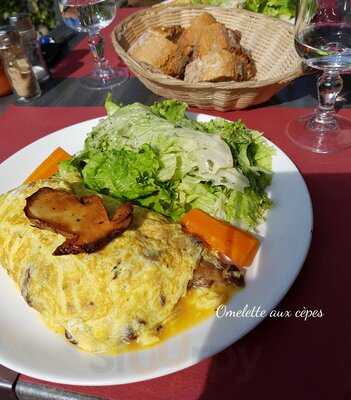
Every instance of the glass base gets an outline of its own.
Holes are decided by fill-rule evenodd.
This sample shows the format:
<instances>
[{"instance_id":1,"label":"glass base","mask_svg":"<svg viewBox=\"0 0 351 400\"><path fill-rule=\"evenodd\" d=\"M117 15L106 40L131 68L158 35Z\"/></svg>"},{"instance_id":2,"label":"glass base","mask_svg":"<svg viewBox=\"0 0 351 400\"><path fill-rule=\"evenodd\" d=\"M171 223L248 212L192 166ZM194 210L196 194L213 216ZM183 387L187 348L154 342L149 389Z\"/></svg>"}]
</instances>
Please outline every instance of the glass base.
<instances>
[{"instance_id":1,"label":"glass base","mask_svg":"<svg viewBox=\"0 0 351 400\"><path fill-rule=\"evenodd\" d=\"M83 87L94 90L101 90L110 89L116 86L119 86L125 83L128 79L128 68L115 68L109 67L103 70L97 70L93 71L90 75L80 78L79 82Z\"/></svg>"},{"instance_id":2,"label":"glass base","mask_svg":"<svg viewBox=\"0 0 351 400\"><path fill-rule=\"evenodd\" d=\"M316 118L316 114L311 114L299 118L290 122L287 128L287 135L295 144L304 149L317 153L325 154L339 152L351 146L351 120L338 116L336 116L328 123L321 124Z\"/></svg>"},{"instance_id":3,"label":"glass base","mask_svg":"<svg viewBox=\"0 0 351 400\"><path fill-rule=\"evenodd\" d=\"M19 96L16 98L16 104L25 104L30 103L34 100L40 97L41 96L41 92L39 89L38 93L31 97L27 97Z\"/></svg>"}]
</instances>

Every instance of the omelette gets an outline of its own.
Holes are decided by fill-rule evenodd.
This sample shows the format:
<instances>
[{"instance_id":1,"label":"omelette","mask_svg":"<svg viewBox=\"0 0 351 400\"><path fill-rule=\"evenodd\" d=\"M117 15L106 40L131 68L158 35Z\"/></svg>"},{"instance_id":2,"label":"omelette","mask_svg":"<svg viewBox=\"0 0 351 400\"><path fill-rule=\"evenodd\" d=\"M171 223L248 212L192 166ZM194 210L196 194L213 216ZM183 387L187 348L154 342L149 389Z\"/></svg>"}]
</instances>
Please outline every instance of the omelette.
<instances>
[{"instance_id":1,"label":"omelette","mask_svg":"<svg viewBox=\"0 0 351 400\"><path fill-rule=\"evenodd\" d=\"M42 188L60 189L70 192L73 188L66 182L57 178L23 185L0 196L0 263L16 284L27 304L39 313L48 327L66 338L70 342L81 349L95 353L119 353L131 342L146 346L157 342L164 325L172 318L177 305L184 297L195 270L202 256L203 248L198 241L183 232L180 225L172 223L159 214L139 207L134 206L133 220L129 228L94 253L67 254L56 256L52 253L66 240L62 234L33 226L25 214L26 199Z\"/></svg>"}]
</instances>

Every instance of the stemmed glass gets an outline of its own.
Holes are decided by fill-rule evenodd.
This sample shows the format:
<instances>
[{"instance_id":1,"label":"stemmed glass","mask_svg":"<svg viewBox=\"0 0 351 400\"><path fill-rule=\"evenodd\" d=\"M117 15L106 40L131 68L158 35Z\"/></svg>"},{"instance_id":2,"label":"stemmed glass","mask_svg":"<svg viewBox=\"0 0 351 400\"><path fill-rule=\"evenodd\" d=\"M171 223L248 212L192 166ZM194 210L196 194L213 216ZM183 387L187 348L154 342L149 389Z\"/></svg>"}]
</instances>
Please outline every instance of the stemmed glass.
<instances>
[{"instance_id":1,"label":"stemmed glass","mask_svg":"<svg viewBox=\"0 0 351 400\"><path fill-rule=\"evenodd\" d=\"M304 116L290 122L287 129L287 133L291 140L301 147L319 153L330 153L342 150L351 146L351 121L335 114L335 105L336 99L343 87L343 82L340 74L351 70L351 0L299 0L295 25L295 46L298 53L305 61L308 66L323 71L317 83L319 105L313 114Z\"/></svg>"},{"instance_id":2,"label":"stemmed glass","mask_svg":"<svg viewBox=\"0 0 351 400\"><path fill-rule=\"evenodd\" d=\"M92 72L87 76L80 79L82 85L92 89L106 89L123 83L128 79L125 75L125 70L111 67L109 63L104 56L104 40L100 31L112 22L116 14L116 0L58 0L59 9L65 24L76 31L88 33L88 43L94 59L94 67Z\"/></svg>"}]
</instances>

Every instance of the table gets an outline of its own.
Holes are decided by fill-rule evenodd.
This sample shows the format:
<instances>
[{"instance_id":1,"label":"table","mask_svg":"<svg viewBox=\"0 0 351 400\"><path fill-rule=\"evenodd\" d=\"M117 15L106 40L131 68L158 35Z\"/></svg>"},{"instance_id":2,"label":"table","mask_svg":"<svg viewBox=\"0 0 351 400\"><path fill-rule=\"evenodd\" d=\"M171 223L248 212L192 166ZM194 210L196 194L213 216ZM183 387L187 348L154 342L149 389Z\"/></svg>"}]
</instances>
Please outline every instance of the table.
<instances>
[{"instance_id":1,"label":"table","mask_svg":"<svg viewBox=\"0 0 351 400\"><path fill-rule=\"evenodd\" d=\"M302 270L295 283L279 306L278 310L321 309L324 317L310 320L268 318L253 331L221 353L192 367L174 374L145 382L127 385L104 387L75 387L44 382L22 375L13 374L8 370L0 369L0 377L6 377L7 381L0 386L0 400L11 399L8 389L5 394L1 390L13 386L19 400L50 399L158 399L211 400L217 398L237 398L247 400L259 397L284 400L297 399L351 399L351 315L347 297L351 281L351 271L349 265L348 223L351 215L351 150L332 156L315 155L298 149L287 140L284 131L288 121L306 112L305 108L315 105L314 92L315 76L308 76L298 80L281 91L268 103L250 110L225 113L213 113L230 119L241 118L251 127L264 131L265 135L285 151L296 163L305 179L311 195L314 209L314 230L311 248ZM83 40L74 49L69 58L65 58L54 71L54 77L43 96L28 106L13 106L11 96L0 100L0 162L17 150L41 136L55 130L81 120L103 115L102 106L106 93L83 90L78 86L77 78L89 68L89 61ZM113 90L114 99L126 103L137 101L150 104L159 98L145 88L137 79L132 77L127 84ZM345 78L345 101L341 113L351 118L350 76ZM109 44L106 51L114 62L119 63ZM136 10L121 8L119 19Z\"/></svg>"}]
</instances>

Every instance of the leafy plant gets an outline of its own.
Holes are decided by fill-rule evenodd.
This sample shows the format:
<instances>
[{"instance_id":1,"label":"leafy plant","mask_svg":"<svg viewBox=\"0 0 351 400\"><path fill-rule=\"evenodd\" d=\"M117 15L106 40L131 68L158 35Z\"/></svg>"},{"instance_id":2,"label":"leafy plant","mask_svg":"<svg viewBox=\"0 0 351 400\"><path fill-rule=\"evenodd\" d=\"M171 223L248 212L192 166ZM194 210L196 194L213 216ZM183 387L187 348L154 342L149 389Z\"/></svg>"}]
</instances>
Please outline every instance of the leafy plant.
<instances>
[{"instance_id":1,"label":"leafy plant","mask_svg":"<svg viewBox=\"0 0 351 400\"><path fill-rule=\"evenodd\" d=\"M33 22L36 27L42 30L46 28L48 30L52 29L55 25L56 21L55 22L54 0L0 0L0 24L7 24L9 16L16 13L23 12L29 12L31 16Z\"/></svg>"}]
</instances>

